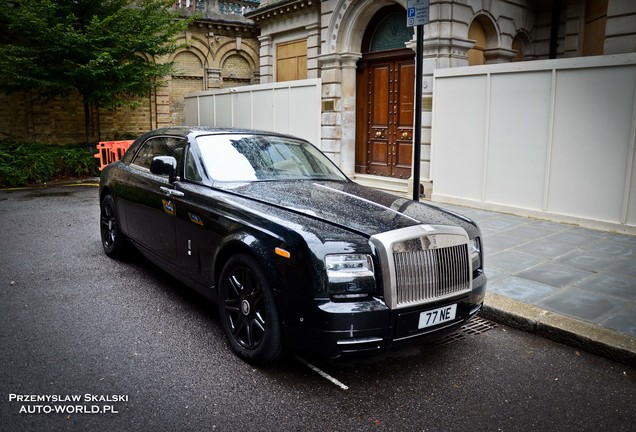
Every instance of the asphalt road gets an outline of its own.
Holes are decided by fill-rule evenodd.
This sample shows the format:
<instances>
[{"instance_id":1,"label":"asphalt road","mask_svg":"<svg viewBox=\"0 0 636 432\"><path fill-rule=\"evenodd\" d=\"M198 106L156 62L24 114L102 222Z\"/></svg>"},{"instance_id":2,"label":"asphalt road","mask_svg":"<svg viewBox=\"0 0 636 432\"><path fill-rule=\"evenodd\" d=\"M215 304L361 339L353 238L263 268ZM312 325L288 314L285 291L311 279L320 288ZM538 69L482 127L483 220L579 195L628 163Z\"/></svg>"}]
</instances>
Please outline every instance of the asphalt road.
<instances>
[{"instance_id":1,"label":"asphalt road","mask_svg":"<svg viewBox=\"0 0 636 432\"><path fill-rule=\"evenodd\" d=\"M636 369L533 336L486 322L475 332L441 346L411 348L368 359L345 362L328 362L290 357L277 364L257 369L237 359L227 347L214 307L139 257L120 263L104 256L99 240L97 187L77 186L0 192L0 430L5 431L133 431L498 431L634 431L636 423Z\"/></svg>"}]
</instances>

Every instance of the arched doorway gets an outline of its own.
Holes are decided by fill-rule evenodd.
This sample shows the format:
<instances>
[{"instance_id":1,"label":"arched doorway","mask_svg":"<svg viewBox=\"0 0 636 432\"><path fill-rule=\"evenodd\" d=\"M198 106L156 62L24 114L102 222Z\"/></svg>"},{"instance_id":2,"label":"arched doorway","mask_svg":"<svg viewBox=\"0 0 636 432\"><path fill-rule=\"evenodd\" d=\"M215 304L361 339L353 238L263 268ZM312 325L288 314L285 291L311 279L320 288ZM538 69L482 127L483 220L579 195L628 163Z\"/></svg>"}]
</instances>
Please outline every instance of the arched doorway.
<instances>
[{"instance_id":1,"label":"arched doorway","mask_svg":"<svg viewBox=\"0 0 636 432\"><path fill-rule=\"evenodd\" d=\"M406 11L398 5L383 7L374 16L367 27L362 44L362 58L358 61L356 90L356 172L359 173L407 179L411 176L414 105L414 80L415 74L414 51L405 47L405 43L413 38L413 29L406 26Z\"/></svg>"}]
</instances>

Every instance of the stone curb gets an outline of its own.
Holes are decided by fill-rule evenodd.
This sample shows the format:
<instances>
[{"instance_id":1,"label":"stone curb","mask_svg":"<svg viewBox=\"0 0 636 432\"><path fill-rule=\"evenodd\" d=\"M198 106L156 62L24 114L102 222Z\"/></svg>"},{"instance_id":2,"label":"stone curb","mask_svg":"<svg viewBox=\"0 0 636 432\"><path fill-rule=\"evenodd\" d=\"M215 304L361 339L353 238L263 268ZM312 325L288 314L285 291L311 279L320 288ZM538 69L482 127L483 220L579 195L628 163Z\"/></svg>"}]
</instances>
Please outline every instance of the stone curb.
<instances>
[{"instance_id":1,"label":"stone curb","mask_svg":"<svg viewBox=\"0 0 636 432\"><path fill-rule=\"evenodd\" d=\"M480 315L485 318L518 329L579 349L596 354L621 363L636 367L636 338L590 323L562 315L500 295L492 293L487 293L485 303Z\"/></svg>"}]
</instances>

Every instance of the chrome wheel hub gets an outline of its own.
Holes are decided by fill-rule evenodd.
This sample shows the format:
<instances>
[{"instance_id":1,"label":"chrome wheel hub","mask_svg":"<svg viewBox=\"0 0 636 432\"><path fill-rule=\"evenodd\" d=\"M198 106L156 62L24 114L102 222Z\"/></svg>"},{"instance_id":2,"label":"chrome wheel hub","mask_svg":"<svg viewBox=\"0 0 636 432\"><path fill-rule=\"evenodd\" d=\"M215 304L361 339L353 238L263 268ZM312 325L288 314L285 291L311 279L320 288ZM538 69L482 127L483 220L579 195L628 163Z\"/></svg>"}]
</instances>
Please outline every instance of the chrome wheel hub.
<instances>
[{"instance_id":1,"label":"chrome wheel hub","mask_svg":"<svg viewBox=\"0 0 636 432\"><path fill-rule=\"evenodd\" d=\"M250 304L248 300L243 300L241 303L241 312L246 316L250 314L251 308Z\"/></svg>"}]
</instances>

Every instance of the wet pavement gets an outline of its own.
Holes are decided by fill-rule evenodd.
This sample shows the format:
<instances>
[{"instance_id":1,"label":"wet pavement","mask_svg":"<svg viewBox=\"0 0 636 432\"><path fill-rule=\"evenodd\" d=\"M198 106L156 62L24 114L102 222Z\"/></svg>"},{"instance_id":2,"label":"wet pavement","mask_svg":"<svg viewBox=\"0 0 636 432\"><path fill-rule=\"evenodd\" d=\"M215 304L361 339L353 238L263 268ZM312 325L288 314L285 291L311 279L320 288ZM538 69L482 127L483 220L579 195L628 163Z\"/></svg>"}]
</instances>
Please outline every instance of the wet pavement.
<instances>
[{"instance_id":1,"label":"wet pavement","mask_svg":"<svg viewBox=\"0 0 636 432\"><path fill-rule=\"evenodd\" d=\"M434 203L470 217L480 225L484 239L485 263L488 285L485 315L509 321L519 327L533 327L539 334L541 322L551 328L545 332L552 334L552 338L587 348L597 342L600 346L592 350L629 363L636 361L636 236L593 230L576 226L453 205Z\"/></svg>"}]
</instances>

